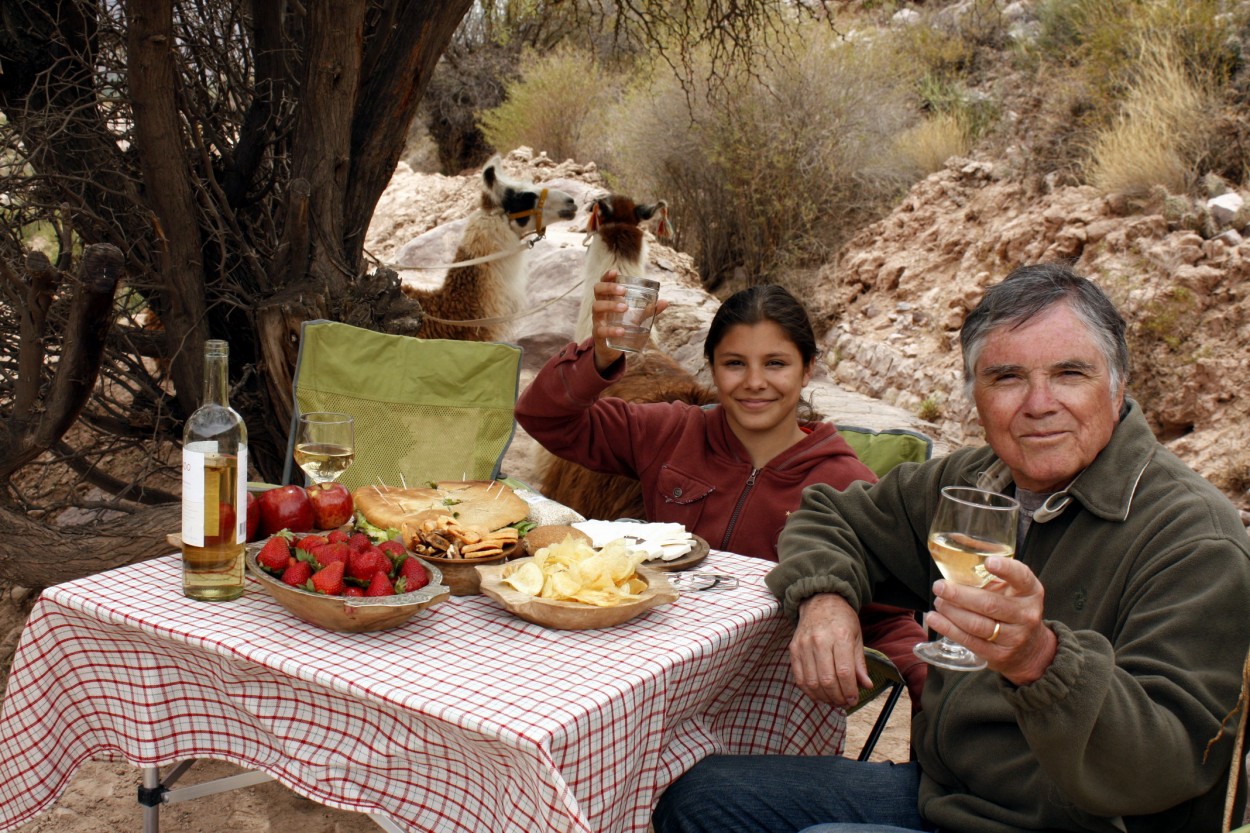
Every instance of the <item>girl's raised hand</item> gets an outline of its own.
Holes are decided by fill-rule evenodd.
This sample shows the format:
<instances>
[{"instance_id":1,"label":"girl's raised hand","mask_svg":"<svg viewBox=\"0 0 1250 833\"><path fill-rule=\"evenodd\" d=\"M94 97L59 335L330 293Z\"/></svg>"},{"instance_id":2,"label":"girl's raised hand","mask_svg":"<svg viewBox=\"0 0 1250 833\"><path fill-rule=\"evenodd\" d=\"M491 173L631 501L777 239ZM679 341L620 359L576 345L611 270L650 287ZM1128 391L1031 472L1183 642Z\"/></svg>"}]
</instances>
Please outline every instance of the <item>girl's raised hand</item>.
<instances>
[{"instance_id":1,"label":"girl's raised hand","mask_svg":"<svg viewBox=\"0 0 1250 833\"><path fill-rule=\"evenodd\" d=\"M621 337L625 332L622 327L608 323L608 316L612 313L624 313L628 307L621 299L626 290L616 283L618 271L610 268L594 286L595 301L592 306L592 321L596 367L602 373L622 355L621 351L607 345L606 340L613 336ZM657 315L667 308L669 302L660 298L655 305Z\"/></svg>"}]
</instances>

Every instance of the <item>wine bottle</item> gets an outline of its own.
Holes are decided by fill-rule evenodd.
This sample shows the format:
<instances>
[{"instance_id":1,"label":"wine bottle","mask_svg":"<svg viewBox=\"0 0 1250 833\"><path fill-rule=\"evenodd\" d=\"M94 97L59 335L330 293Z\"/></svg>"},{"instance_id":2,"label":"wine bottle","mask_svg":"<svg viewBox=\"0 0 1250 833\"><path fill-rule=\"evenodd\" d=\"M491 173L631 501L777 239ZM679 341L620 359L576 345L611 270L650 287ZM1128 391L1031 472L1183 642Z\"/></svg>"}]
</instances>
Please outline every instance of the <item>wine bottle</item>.
<instances>
[{"instance_id":1,"label":"wine bottle","mask_svg":"<svg viewBox=\"0 0 1250 833\"><path fill-rule=\"evenodd\" d=\"M228 343L221 340L208 340L205 346L204 398L202 404L189 418L184 429L182 516L183 591L187 597L205 601L223 601L238 598L244 589L244 543L246 539L247 436L242 417L228 406Z\"/></svg>"}]
</instances>

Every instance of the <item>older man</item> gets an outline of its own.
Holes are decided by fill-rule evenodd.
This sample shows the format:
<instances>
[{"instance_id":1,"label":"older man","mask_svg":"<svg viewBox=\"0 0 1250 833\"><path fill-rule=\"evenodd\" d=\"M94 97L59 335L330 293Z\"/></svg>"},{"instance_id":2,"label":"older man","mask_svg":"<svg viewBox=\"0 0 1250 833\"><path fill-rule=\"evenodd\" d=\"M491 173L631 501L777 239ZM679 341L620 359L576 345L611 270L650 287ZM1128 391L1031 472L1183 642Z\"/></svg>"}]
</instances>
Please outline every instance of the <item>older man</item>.
<instances>
[{"instance_id":1,"label":"older man","mask_svg":"<svg viewBox=\"0 0 1250 833\"><path fill-rule=\"evenodd\" d=\"M667 790L655 814L656 832L935 830L964 833L1031 831L1218 831L1232 746L1229 736L1205 750L1236 701L1250 632L1243 610L1250 595L1250 539L1229 501L1155 441L1138 405L1124 396L1129 366L1123 319L1096 285L1061 266L1022 267L988 291L961 329L965 376L989 444L896 470L874 486L855 486L843 493L814 485L786 525L769 585L798 625L790 648L796 684L817 700L849 704L865 674L856 609L870 601L925 607L934 596L928 627L968 647L988 662L988 671L960 672L932 668L911 734L915 764L872 764L831 757L714 756L703 761ZM1023 511L1016 559L991 558L986 567L998 580L981 589L939 581L925 542L942 486L974 485L1017 497Z\"/></svg>"}]
</instances>

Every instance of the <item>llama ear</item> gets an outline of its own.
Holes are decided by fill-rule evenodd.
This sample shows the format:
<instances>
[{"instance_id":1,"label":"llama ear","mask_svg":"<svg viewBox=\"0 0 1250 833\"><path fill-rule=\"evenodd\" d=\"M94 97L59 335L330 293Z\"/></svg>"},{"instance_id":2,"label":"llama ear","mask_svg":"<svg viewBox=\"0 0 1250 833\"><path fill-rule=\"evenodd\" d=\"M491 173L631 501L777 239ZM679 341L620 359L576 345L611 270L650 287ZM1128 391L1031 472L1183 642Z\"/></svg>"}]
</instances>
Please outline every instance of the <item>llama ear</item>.
<instances>
[{"instance_id":1,"label":"llama ear","mask_svg":"<svg viewBox=\"0 0 1250 833\"><path fill-rule=\"evenodd\" d=\"M673 229L668 217L668 207L666 201L661 200L656 203L655 208L658 211L660 219L655 228L655 234L658 239L669 239L673 234Z\"/></svg>"},{"instance_id":2,"label":"llama ear","mask_svg":"<svg viewBox=\"0 0 1250 833\"><path fill-rule=\"evenodd\" d=\"M499 154L494 154L486 163L482 171L482 179L485 187L489 190L495 189L501 177L501 172L502 160Z\"/></svg>"},{"instance_id":3,"label":"llama ear","mask_svg":"<svg viewBox=\"0 0 1250 833\"><path fill-rule=\"evenodd\" d=\"M600 202L597 200L592 203L591 209L586 228L587 234L598 230L601 224L600 207Z\"/></svg>"}]
</instances>

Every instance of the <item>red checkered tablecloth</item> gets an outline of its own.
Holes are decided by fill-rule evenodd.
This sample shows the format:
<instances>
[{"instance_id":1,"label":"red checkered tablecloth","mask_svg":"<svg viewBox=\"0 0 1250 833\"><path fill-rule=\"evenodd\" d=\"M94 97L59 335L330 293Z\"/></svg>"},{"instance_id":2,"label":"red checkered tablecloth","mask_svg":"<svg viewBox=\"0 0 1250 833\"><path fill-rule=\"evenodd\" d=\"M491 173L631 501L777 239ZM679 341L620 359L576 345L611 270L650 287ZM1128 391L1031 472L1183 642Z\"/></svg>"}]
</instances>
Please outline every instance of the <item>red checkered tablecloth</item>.
<instances>
[{"instance_id":1,"label":"red checkered tablecloth","mask_svg":"<svg viewBox=\"0 0 1250 833\"><path fill-rule=\"evenodd\" d=\"M452 597L395 630L366 634L330 633L294 619L251 578L243 599L226 603L197 603L181 595L179 556L153 559L47 589L38 601L23 632L0 715L0 831L25 822L53 803L81 764L91 758L122 759L146 768L198 757L221 759L268 773L301 795L338 808L381 814L414 831L601 833L646 830L655 797L674 779L711 752L821 754L841 752L845 723L842 712L807 700L790 682L786 647L791 631L762 582L768 562L714 551L701 567L739 577L738 590L690 594L621 626L597 631L558 631L524 623L484 596Z\"/></svg>"}]
</instances>

